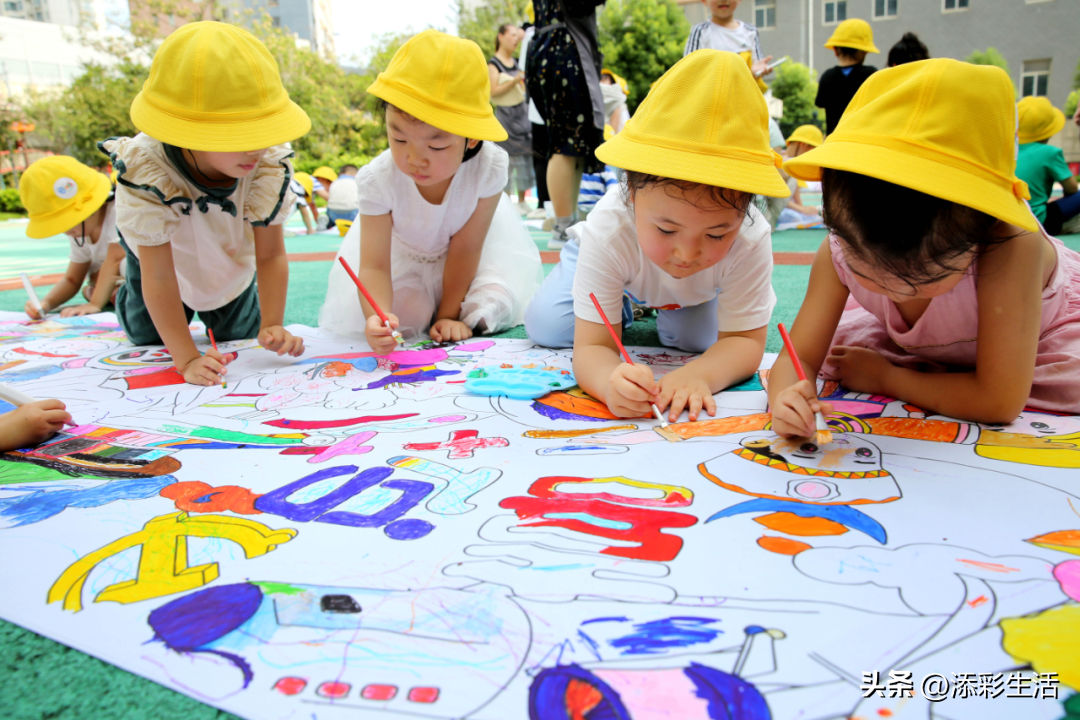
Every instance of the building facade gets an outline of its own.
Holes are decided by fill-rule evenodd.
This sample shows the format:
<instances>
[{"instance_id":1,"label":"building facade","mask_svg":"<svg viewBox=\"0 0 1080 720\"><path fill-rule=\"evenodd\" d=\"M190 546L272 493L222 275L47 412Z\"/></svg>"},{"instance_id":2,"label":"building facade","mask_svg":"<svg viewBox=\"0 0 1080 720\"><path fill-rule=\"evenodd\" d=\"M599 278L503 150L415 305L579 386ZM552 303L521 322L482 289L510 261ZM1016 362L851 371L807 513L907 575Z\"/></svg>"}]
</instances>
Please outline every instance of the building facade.
<instances>
[{"instance_id":1,"label":"building facade","mask_svg":"<svg viewBox=\"0 0 1080 720\"><path fill-rule=\"evenodd\" d=\"M19 96L28 88L43 89L67 85L82 73L84 63L93 62L108 65L116 60L97 52L80 43L71 28L42 21L32 21L0 17L0 96L5 100Z\"/></svg>"},{"instance_id":2,"label":"building facade","mask_svg":"<svg viewBox=\"0 0 1080 720\"><path fill-rule=\"evenodd\" d=\"M105 28L105 14L102 0L0 0L0 16L4 17L56 24L73 27L80 27L84 22L100 30Z\"/></svg>"},{"instance_id":3,"label":"building facade","mask_svg":"<svg viewBox=\"0 0 1080 720\"><path fill-rule=\"evenodd\" d=\"M994 47L1006 60L1019 96L1036 95L1048 97L1055 106L1063 108L1080 60L1080 0L742 0L734 16L758 27L764 54L779 57L787 55L820 73L837 64L832 50L822 47L838 23L847 18L860 18L870 22L880 55L868 55L866 63L884 69L889 49L906 32L915 32L928 47L931 56L964 59L974 51ZM1080 143L1076 126L1071 123L1052 142L1064 148L1071 159L1080 159ZM692 24L706 20L708 12L702 0L677 0Z\"/></svg>"}]
</instances>

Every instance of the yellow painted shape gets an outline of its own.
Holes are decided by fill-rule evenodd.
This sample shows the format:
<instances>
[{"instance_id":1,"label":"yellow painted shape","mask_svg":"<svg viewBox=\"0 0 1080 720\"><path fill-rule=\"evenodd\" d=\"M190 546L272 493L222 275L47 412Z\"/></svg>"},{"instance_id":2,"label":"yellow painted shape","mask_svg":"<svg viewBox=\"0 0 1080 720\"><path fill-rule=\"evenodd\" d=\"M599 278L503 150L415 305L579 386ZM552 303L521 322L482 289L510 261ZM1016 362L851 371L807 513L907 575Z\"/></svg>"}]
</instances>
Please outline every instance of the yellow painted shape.
<instances>
[{"instance_id":1,"label":"yellow painted shape","mask_svg":"<svg viewBox=\"0 0 1080 720\"><path fill-rule=\"evenodd\" d=\"M1004 619L999 623L1004 633L1003 648L1020 664L1030 664L1038 673L1057 672L1061 684L1080 691L1080 652L1076 652L1080 644L1080 604L1070 603L1026 617Z\"/></svg>"},{"instance_id":2,"label":"yellow painted shape","mask_svg":"<svg viewBox=\"0 0 1080 720\"><path fill-rule=\"evenodd\" d=\"M1041 547L1051 549L1073 554L1080 555L1080 530L1068 530L1049 533L1032 538L1026 541Z\"/></svg>"},{"instance_id":3,"label":"yellow painted shape","mask_svg":"<svg viewBox=\"0 0 1080 720\"><path fill-rule=\"evenodd\" d=\"M75 612L82 610L82 590L88 576L100 562L132 547L141 546L141 554L136 578L108 586L97 595L95 603L107 600L123 603L135 602L194 589L209 583L218 577L218 563L188 567L187 536L233 540L242 547L247 558L263 555L295 537L297 532L291 529L274 530L256 521L217 515L206 515L193 518L183 511L151 518L140 531L121 538L79 559L65 570L48 592L47 603L63 600L63 609Z\"/></svg>"}]
</instances>

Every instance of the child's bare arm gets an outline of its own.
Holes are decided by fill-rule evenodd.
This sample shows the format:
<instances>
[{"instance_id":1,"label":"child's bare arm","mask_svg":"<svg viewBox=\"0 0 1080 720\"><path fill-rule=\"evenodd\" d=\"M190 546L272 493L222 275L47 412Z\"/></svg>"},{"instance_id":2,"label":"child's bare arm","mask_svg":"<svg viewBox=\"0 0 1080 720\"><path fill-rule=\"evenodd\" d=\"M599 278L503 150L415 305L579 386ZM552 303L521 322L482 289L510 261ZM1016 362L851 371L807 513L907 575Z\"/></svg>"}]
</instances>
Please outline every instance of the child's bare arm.
<instances>
[{"instance_id":1,"label":"child's bare arm","mask_svg":"<svg viewBox=\"0 0 1080 720\"><path fill-rule=\"evenodd\" d=\"M283 326L288 287L289 270L282 225L254 226L254 234L258 283L260 287L259 298L261 317L259 340L261 346L280 355L288 354L295 357L303 353L303 340L289 333Z\"/></svg>"},{"instance_id":2,"label":"child's bare arm","mask_svg":"<svg viewBox=\"0 0 1080 720\"><path fill-rule=\"evenodd\" d=\"M354 268L359 260L357 275L389 320L392 328L398 328L398 318L391 313L393 301L391 250L392 214L359 216L361 253L359 258L345 258ZM369 345L375 353L385 355L396 349L397 345L390 329L386 328L381 319L361 292L357 289L362 309L366 319L365 335Z\"/></svg>"},{"instance_id":3,"label":"child's bare arm","mask_svg":"<svg viewBox=\"0 0 1080 720\"><path fill-rule=\"evenodd\" d=\"M573 360L574 373L580 387L590 395L604 402L612 413L619 417L632 417L651 415L650 403L656 402L659 389L650 368L644 365L630 364L625 362L605 325L576 318L575 325ZM621 338L621 321L613 326Z\"/></svg>"},{"instance_id":4,"label":"child's bare arm","mask_svg":"<svg viewBox=\"0 0 1080 720\"><path fill-rule=\"evenodd\" d=\"M1052 264L1053 260L1043 254L1053 250L1040 235L1007 226L1002 232L1018 235L1010 240L990 247L979 259L978 295L979 313L976 370L968 373L922 373L889 365L883 369L882 392L902 399L936 413L964 420L989 423L1005 423L1013 421L1023 408L1030 394L1039 336L1045 263Z\"/></svg>"},{"instance_id":5,"label":"child's bare arm","mask_svg":"<svg viewBox=\"0 0 1080 720\"><path fill-rule=\"evenodd\" d=\"M90 267L90 262L75 263L70 261L63 278L53 287L41 301L46 312L55 309L75 296L79 291ZM38 319L37 312L32 303L28 301L25 308L28 315L33 318Z\"/></svg>"},{"instance_id":6,"label":"child's bare arm","mask_svg":"<svg viewBox=\"0 0 1080 720\"><path fill-rule=\"evenodd\" d=\"M800 382L786 349L781 351L769 374L768 391L774 431L782 435L808 436L814 433L814 413L820 411L828 412L831 408L818 402L816 394L816 377L826 357L849 294L847 288L841 283L833 265L828 237L819 247L814 260L807 292L790 333L808 379L806 383Z\"/></svg>"},{"instance_id":7,"label":"child's bare arm","mask_svg":"<svg viewBox=\"0 0 1080 720\"><path fill-rule=\"evenodd\" d=\"M480 199L473 214L461 229L451 238L443 273L443 293L436 315L436 321L431 330L432 339L437 341L464 339L472 335L472 331L458 321L462 303L476 274L485 240L501 195Z\"/></svg>"},{"instance_id":8,"label":"child's bare arm","mask_svg":"<svg viewBox=\"0 0 1080 720\"><path fill-rule=\"evenodd\" d=\"M106 258L99 269L98 274L89 303L90 308L86 308L91 312L99 312L109 304L113 292L120 278L120 265L126 254L122 246L118 243L110 243Z\"/></svg>"},{"instance_id":9,"label":"child's bare arm","mask_svg":"<svg viewBox=\"0 0 1080 720\"><path fill-rule=\"evenodd\" d=\"M203 357L191 337L180 293L173 260L171 242L158 245L144 245L139 248L139 256L143 297L148 311L156 329L172 358L176 369L190 382L195 382L197 369L189 368ZM212 373L219 375L224 373L224 364L209 360L205 362ZM200 376L202 381L194 384L213 384L214 378ZM193 371L190 379L188 369Z\"/></svg>"},{"instance_id":10,"label":"child's bare arm","mask_svg":"<svg viewBox=\"0 0 1080 720\"><path fill-rule=\"evenodd\" d=\"M63 428L65 422L71 422L71 417L62 401L50 399L26 404L0 416L0 453L41 443Z\"/></svg>"},{"instance_id":11,"label":"child's bare arm","mask_svg":"<svg viewBox=\"0 0 1080 720\"><path fill-rule=\"evenodd\" d=\"M695 421L703 408L711 415L715 415L716 406L713 397L715 393L753 374L760 365L766 344L767 328L763 327L743 332L719 333L717 341L700 357L683 367L664 376L660 383L661 391L657 405L660 409L669 408L669 421L676 422L683 409L688 410L690 420Z\"/></svg>"}]
</instances>

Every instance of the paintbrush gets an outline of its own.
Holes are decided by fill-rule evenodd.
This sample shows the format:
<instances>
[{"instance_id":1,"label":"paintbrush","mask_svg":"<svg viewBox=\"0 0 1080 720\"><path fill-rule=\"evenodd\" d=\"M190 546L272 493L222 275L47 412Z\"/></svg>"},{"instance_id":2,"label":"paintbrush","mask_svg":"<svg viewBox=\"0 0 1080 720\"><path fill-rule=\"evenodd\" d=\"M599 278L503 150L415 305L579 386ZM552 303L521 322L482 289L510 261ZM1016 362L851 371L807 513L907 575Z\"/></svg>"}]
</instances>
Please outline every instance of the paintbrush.
<instances>
[{"instance_id":1,"label":"paintbrush","mask_svg":"<svg viewBox=\"0 0 1080 720\"><path fill-rule=\"evenodd\" d=\"M0 383L0 400L3 400L17 407L32 403L38 400L8 385ZM78 425L73 422L67 421L63 424L74 427Z\"/></svg>"},{"instance_id":2,"label":"paintbrush","mask_svg":"<svg viewBox=\"0 0 1080 720\"><path fill-rule=\"evenodd\" d=\"M801 381L807 381L807 377L802 366L789 335L783 323L779 323L778 328L792 363L798 376ZM819 411L815 414L816 420L816 427L815 440L820 445L832 443L832 433L828 426L822 413Z\"/></svg>"},{"instance_id":3,"label":"paintbrush","mask_svg":"<svg viewBox=\"0 0 1080 720\"><path fill-rule=\"evenodd\" d=\"M42 304L36 292L28 275L23 271L20 276L23 285L34 307L38 312L40 321L46 319L46 313Z\"/></svg>"},{"instance_id":4,"label":"paintbrush","mask_svg":"<svg viewBox=\"0 0 1080 720\"><path fill-rule=\"evenodd\" d=\"M609 321L600 304L594 294L590 293L590 297L599 313L611 336L626 362L632 365L634 364L632 360ZM670 424L666 421L654 403L650 403L654 414L661 424L659 428L666 429ZM664 437L670 441L674 441L666 433Z\"/></svg>"},{"instance_id":5,"label":"paintbrush","mask_svg":"<svg viewBox=\"0 0 1080 720\"><path fill-rule=\"evenodd\" d=\"M207 332L212 346L214 350L220 354L220 352L217 347L216 342L212 330L208 326ZM222 376L222 388L227 390L227 383Z\"/></svg>"},{"instance_id":6,"label":"paintbrush","mask_svg":"<svg viewBox=\"0 0 1080 720\"><path fill-rule=\"evenodd\" d=\"M388 318L348 264L344 257L339 257L338 259L350 277L367 300L387 328L391 330L392 335L398 344L403 344L404 340L400 333L391 327L390 322Z\"/></svg>"}]
</instances>

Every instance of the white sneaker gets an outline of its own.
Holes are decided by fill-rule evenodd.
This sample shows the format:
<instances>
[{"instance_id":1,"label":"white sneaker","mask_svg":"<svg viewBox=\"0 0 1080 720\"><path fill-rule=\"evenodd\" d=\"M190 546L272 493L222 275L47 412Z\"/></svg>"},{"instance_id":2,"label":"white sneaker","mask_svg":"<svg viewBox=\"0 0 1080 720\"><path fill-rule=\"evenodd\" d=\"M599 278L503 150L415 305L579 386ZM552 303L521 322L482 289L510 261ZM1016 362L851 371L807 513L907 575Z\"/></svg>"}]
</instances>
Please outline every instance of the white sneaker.
<instances>
[{"instance_id":1,"label":"white sneaker","mask_svg":"<svg viewBox=\"0 0 1080 720\"><path fill-rule=\"evenodd\" d=\"M547 244L547 249L550 251L561 250L565 246L569 239L569 236L565 235L561 238L557 238L553 236L550 238Z\"/></svg>"},{"instance_id":2,"label":"white sneaker","mask_svg":"<svg viewBox=\"0 0 1080 720\"><path fill-rule=\"evenodd\" d=\"M543 208L538 208L529 211L526 215L526 218L532 220L539 219L543 219L547 217L546 212Z\"/></svg>"}]
</instances>

